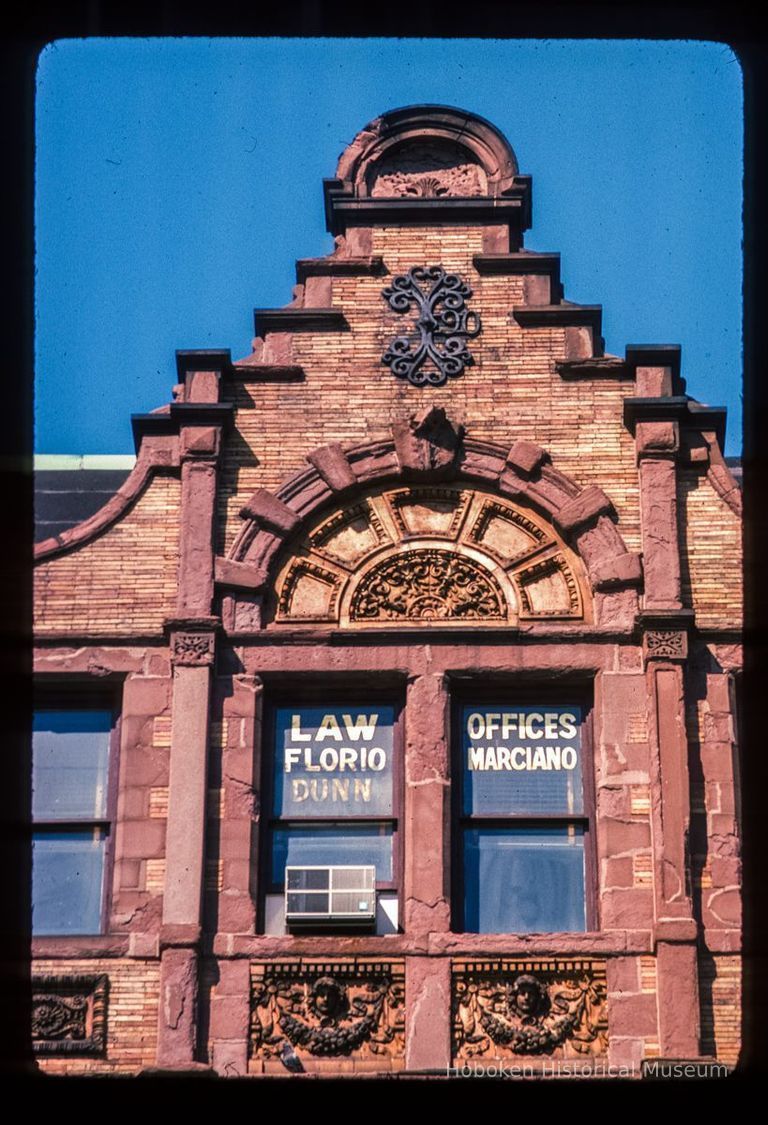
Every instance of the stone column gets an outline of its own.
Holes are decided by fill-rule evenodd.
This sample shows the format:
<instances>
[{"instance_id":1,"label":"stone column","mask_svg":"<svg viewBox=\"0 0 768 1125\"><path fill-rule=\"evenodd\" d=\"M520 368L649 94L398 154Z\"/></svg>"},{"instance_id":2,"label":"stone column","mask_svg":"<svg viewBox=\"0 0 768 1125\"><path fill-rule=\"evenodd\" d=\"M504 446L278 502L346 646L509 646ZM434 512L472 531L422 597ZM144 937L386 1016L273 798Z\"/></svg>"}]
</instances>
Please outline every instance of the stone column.
<instances>
[{"instance_id":1,"label":"stone column","mask_svg":"<svg viewBox=\"0 0 768 1125\"><path fill-rule=\"evenodd\" d=\"M177 631L172 634L172 657L174 664L172 730L166 848L166 870L161 933L161 972L157 1062L160 1067L184 1067L195 1062L197 1035L198 957L202 919L201 915L204 861L210 680L215 638L212 630Z\"/></svg>"},{"instance_id":2,"label":"stone column","mask_svg":"<svg viewBox=\"0 0 768 1125\"><path fill-rule=\"evenodd\" d=\"M406 715L404 846L405 850L404 927L411 937L424 939L425 948L430 933L450 931L449 864L450 795L447 732L448 699L443 675L426 673L411 678L408 685ZM406 1036L406 1068L411 1069L435 1069L443 1071L450 1065L450 960L425 956L406 958L406 987L408 1018Z\"/></svg>"},{"instance_id":3,"label":"stone column","mask_svg":"<svg viewBox=\"0 0 768 1125\"><path fill-rule=\"evenodd\" d=\"M181 525L176 617L168 622L173 670L172 726L166 849L166 870L160 938L161 958L157 1065L162 1068L195 1068L198 1033L199 958L202 925L202 905L205 853L209 715L217 619L211 616L214 586L214 528L218 456L228 408L218 402L221 371L228 358L222 353L179 353L180 374L183 378L183 400L171 405L171 417L179 422L181 468Z\"/></svg>"},{"instance_id":4,"label":"stone column","mask_svg":"<svg viewBox=\"0 0 768 1125\"><path fill-rule=\"evenodd\" d=\"M657 961L659 1040L662 1058L694 1058L699 1056L700 1025L697 956L697 925L693 914L690 879L690 859L688 843L690 824L690 786L682 663L687 655L687 636L683 629L648 629L644 637L649 695L652 704L651 769L651 815L654 872L655 930Z\"/></svg>"},{"instance_id":5,"label":"stone column","mask_svg":"<svg viewBox=\"0 0 768 1125\"><path fill-rule=\"evenodd\" d=\"M673 396L675 377L671 355L661 350L658 365L649 364L650 354L641 357L636 372L639 409L635 429L639 479L645 588L641 616L644 626L644 653L651 724L650 766L658 1020L660 1052L666 1058L696 1058L699 1053L699 997L696 949L697 927L692 908L688 838L690 826L690 791L683 669L688 654L687 628L694 614L683 608L677 506L677 460L680 444L678 399Z\"/></svg>"},{"instance_id":6,"label":"stone column","mask_svg":"<svg viewBox=\"0 0 768 1125\"><path fill-rule=\"evenodd\" d=\"M221 779L222 795L220 842L221 888L218 897L218 933L254 934L255 926L255 898L252 887L257 864L253 844L258 822L256 791L260 772L262 693L262 682L254 675L238 675L231 679L231 690L223 697L223 723ZM217 967L218 978L211 994L209 1029L212 1065L224 1077L246 1076L248 1067L250 1004L250 962L246 959L226 959L220 956Z\"/></svg>"}]
</instances>

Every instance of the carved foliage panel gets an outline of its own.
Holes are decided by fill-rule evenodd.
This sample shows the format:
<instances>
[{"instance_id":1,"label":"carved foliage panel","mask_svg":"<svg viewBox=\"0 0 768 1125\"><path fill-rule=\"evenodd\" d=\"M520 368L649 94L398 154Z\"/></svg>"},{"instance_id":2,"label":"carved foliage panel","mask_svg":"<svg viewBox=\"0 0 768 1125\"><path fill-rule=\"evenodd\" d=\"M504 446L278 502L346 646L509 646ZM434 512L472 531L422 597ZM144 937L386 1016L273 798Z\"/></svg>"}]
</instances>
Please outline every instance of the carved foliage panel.
<instances>
[{"instance_id":1,"label":"carved foliage panel","mask_svg":"<svg viewBox=\"0 0 768 1125\"><path fill-rule=\"evenodd\" d=\"M106 1036L108 977L104 974L93 975L34 976L32 983L32 1040L35 1053L50 1055L60 1054L97 1055L104 1054L106 1047Z\"/></svg>"},{"instance_id":2,"label":"carved foliage panel","mask_svg":"<svg viewBox=\"0 0 768 1125\"><path fill-rule=\"evenodd\" d=\"M376 165L369 184L370 195L374 197L438 198L452 196L476 196L488 194L487 176L474 155L461 146L432 139L417 139L400 146Z\"/></svg>"},{"instance_id":3,"label":"carved foliage panel","mask_svg":"<svg viewBox=\"0 0 768 1125\"><path fill-rule=\"evenodd\" d=\"M344 625L415 624L486 620L490 623L514 623L518 618L581 619L586 611L578 562L550 527L532 512L520 510L507 501L481 491L450 484L380 489L365 500L324 517L302 540L278 577L275 618L278 624L292 622L339 622Z\"/></svg>"},{"instance_id":4,"label":"carved foliage panel","mask_svg":"<svg viewBox=\"0 0 768 1125\"><path fill-rule=\"evenodd\" d=\"M498 1059L532 1057L574 1058L605 1055L608 1046L605 963L584 959L516 960L503 958L495 960L454 962L452 978L453 1008L453 1063L478 1057Z\"/></svg>"},{"instance_id":5,"label":"carved foliage panel","mask_svg":"<svg viewBox=\"0 0 768 1125\"><path fill-rule=\"evenodd\" d=\"M266 1069L283 1066L288 1070L313 1069L319 1060L350 1059L388 1069L404 1058L405 995L404 990L404 962L356 959L352 961L290 961L252 964L251 1039L251 1057Z\"/></svg>"}]
</instances>

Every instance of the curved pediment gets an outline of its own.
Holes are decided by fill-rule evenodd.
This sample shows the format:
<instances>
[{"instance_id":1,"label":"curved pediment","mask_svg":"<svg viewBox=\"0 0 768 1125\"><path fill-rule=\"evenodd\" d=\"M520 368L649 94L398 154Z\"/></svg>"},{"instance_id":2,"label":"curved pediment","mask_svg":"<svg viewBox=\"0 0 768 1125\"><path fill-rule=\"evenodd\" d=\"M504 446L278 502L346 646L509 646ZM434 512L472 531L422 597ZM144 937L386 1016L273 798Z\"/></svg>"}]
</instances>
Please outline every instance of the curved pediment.
<instances>
[{"instance_id":1,"label":"curved pediment","mask_svg":"<svg viewBox=\"0 0 768 1125\"><path fill-rule=\"evenodd\" d=\"M345 450L339 445L323 446L307 454L308 468L289 478L276 494L259 488L240 510L244 522L227 558L216 559L216 581L223 593L226 627L237 632L302 623L333 623L343 627L362 625L353 607L354 591L371 569L397 553L441 550L471 561L504 595L500 624L537 619L581 620L623 631L634 627L642 575L641 559L627 550L617 526L616 512L608 496L594 483L582 487L551 465L547 451L528 441L516 441L509 449L471 438L438 407L430 407L409 419L393 422L391 439L377 440ZM449 598L433 610L435 623L461 620L470 611ZM410 615L399 611L389 622L419 620L413 607ZM368 616L368 624L381 624L385 619Z\"/></svg>"}]
</instances>

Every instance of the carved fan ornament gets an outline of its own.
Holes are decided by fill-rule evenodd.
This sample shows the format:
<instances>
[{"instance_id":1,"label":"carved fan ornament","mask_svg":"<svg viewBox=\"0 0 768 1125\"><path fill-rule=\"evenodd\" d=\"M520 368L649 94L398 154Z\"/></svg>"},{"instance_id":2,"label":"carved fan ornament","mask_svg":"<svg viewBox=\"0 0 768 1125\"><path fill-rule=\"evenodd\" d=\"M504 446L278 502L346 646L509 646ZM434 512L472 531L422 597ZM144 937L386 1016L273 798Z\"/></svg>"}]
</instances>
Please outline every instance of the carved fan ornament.
<instances>
[{"instance_id":1,"label":"carved fan ornament","mask_svg":"<svg viewBox=\"0 0 768 1125\"><path fill-rule=\"evenodd\" d=\"M405 336L397 336L382 355L382 363L389 366L396 377L406 379L415 386L441 386L450 378L461 375L466 367L474 362L466 341L477 336L482 328L479 316L465 307L465 300L472 296L472 290L458 275L448 273L440 266L411 268L407 274L398 276L381 293L395 312L405 314L413 308L417 315L418 340ZM429 362L436 368L424 367Z\"/></svg>"},{"instance_id":2,"label":"carved fan ornament","mask_svg":"<svg viewBox=\"0 0 768 1125\"><path fill-rule=\"evenodd\" d=\"M474 489L447 484L382 489L317 521L294 548L276 583L275 623L339 623L343 628L398 624L420 626L485 621L489 624L513 624L519 619L581 619L585 608L582 587L571 554L551 528L540 526L532 512L522 513L507 502Z\"/></svg>"},{"instance_id":3,"label":"carved fan ornament","mask_svg":"<svg viewBox=\"0 0 768 1125\"><path fill-rule=\"evenodd\" d=\"M491 575L473 561L445 550L413 550L385 560L366 575L354 595L351 610L351 620L363 621L376 620L505 619L505 598Z\"/></svg>"},{"instance_id":4,"label":"carved fan ornament","mask_svg":"<svg viewBox=\"0 0 768 1125\"><path fill-rule=\"evenodd\" d=\"M380 162L376 168L370 193L372 197L417 197L430 198L479 196L488 193L487 175L467 149L457 145L421 141L404 145Z\"/></svg>"}]
</instances>

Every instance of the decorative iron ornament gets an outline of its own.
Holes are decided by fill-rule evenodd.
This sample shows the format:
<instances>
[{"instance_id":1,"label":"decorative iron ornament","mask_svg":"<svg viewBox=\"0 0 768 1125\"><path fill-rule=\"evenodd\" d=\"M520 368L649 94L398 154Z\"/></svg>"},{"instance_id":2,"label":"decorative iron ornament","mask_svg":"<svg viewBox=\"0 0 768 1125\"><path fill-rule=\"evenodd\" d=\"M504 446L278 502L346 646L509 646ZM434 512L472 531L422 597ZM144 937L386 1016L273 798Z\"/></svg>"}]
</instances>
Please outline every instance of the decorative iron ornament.
<instances>
[{"instance_id":1,"label":"decorative iron ornament","mask_svg":"<svg viewBox=\"0 0 768 1125\"><path fill-rule=\"evenodd\" d=\"M440 266L411 268L406 275L397 275L382 294L396 313L408 313L414 305L418 315L419 340L415 342L407 336L396 336L382 357L382 363L389 365L395 377L407 379L413 386L443 385L449 377L461 376L466 366L474 362L466 343L467 339L476 337L482 328L479 316L465 307L465 300L472 296L472 289L457 274L449 274ZM424 367L429 359L437 370Z\"/></svg>"}]
</instances>

